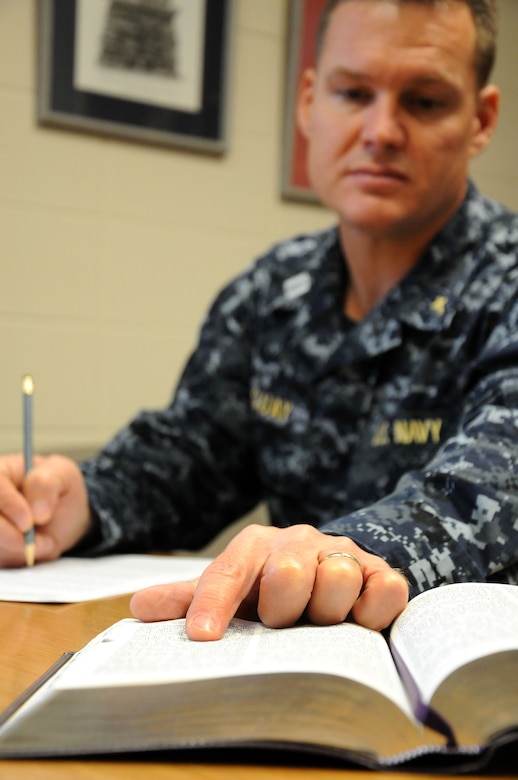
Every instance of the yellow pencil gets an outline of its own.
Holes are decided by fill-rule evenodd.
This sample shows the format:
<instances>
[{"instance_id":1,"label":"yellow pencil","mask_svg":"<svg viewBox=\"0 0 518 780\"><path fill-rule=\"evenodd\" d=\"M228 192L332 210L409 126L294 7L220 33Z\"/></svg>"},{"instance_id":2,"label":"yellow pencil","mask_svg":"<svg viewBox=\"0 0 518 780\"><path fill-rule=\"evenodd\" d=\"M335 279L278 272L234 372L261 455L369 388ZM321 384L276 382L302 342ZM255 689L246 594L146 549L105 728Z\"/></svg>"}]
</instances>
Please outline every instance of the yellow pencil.
<instances>
[{"instance_id":1,"label":"yellow pencil","mask_svg":"<svg viewBox=\"0 0 518 780\"><path fill-rule=\"evenodd\" d=\"M27 474L32 468L33 436L33 404L34 382L32 376L24 375L22 382L23 410L23 444L25 468ZM25 558L27 566L33 566L35 559L35 532L33 527L24 534Z\"/></svg>"}]
</instances>

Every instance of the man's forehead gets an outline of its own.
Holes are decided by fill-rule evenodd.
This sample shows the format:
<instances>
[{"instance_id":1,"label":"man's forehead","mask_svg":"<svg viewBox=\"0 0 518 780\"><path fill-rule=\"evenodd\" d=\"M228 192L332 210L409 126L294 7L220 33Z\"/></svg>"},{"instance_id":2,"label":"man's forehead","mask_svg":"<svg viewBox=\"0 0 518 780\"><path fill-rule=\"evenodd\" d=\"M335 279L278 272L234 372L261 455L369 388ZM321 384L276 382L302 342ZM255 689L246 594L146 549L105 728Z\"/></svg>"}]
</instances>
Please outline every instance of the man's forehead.
<instances>
[{"instance_id":1,"label":"man's forehead","mask_svg":"<svg viewBox=\"0 0 518 780\"><path fill-rule=\"evenodd\" d=\"M390 65L393 50L394 56L406 51L410 60L413 55L431 59L442 57L458 62L465 58L467 63L472 66L476 45L476 30L468 7L460 2L433 4L414 2L397 3L392 0L344 0L334 9L323 44L322 57L326 59L339 56L344 66L350 66L352 61L374 56L378 47L391 47L391 56L386 65Z\"/></svg>"},{"instance_id":2,"label":"man's forehead","mask_svg":"<svg viewBox=\"0 0 518 780\"><path fill-rule=\"evenodd\" d=\"M359 18L371 23L381 20L388 24L395 25L403 25L405 21L415 19L434 20L446 28L454 27L460 25L467 34L470 29L475 32L475 23L469 6L460 0L437 0L437 2L428 2L420 0L342 0L335 7L328 20L327 33L335 27L344 23L353 24L355 20ZM418 26L415 31L417 36L419 32Z\"/></svg>"}]
</instances>

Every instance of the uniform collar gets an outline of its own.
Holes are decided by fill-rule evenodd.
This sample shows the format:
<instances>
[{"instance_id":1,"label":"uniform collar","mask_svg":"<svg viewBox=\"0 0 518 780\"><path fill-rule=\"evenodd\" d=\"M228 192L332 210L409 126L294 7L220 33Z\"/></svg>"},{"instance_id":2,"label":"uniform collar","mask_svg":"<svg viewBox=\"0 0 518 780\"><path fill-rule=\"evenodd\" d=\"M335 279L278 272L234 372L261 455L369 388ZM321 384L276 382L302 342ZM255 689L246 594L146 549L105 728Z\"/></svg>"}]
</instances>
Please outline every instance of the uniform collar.
<instances>
[{"instance_id":1,"label":"uniform collar","mask_svg":"<svg viewBox=\"0 0 518 780\"><path fill-rule=\"evenodd\" d=\"M478 262L476 248L481 242L488 229L490 216L485 201L479 194L473 183L469 182L465 199L455 214L437 235L415 267L406 275L399 285L389 293L372 314L384 321L396 320L419 330L439 332L450 325L457 312L463 308L463 298L470 274L470 269Z\"/></svg>"},{"instance_id":2,"label":"uniform collar","mask_svg":"<svg viewBox=\"0 0 518 780\"><path fill-rule=\"evenodd\" d=\"M343 315L343 303L347 277L347 264L341 249L338 228L334 228L308 239L307 252L304 263L303 270L298 266L298 275L284 277L283 292L269 301L271 308L296 311L296 342L303 351L319 354L323 363L348 362L385 353L401 344L403 327L410 327L421 331L438 332L449 327L454 317L463 307L463 297L470 275L470 268L478 262L476 247L480 245L491 221L491 216L487 201L480 196L473 184L469 183L465 199L455 214L435 238L419 262L376 308L359 323L352 323ZM300 309L301 298L308 304Z\"/></svg>"},{"instance_id":3,"label":"uniform collar","mask_svg":"<svg viewBox=\"0 0 518 780\"><path fill-rule=\"evenodd\" d=\"M334 235L334 241L328 245L324 263L319 275L314 277L311 292L313 314L318 314L315 325L326 310L331 322L336 323L339 336L332 361L355 360L385 353L401 345L403 325L420 331L439 332L449 327L456 314L464 307L463 297L470 274L470 269L477 261L476 249L487 230L490 216L486 202L478 193L474 185L470 182L463 202L457 211L432 242L419 262L376 308L359 323L351 323L342 313L345 287L347 280L346 262L340 248L338 230ZM322 306L322 301L327 301L327 306Z\"/></svg>"}]
</instances>

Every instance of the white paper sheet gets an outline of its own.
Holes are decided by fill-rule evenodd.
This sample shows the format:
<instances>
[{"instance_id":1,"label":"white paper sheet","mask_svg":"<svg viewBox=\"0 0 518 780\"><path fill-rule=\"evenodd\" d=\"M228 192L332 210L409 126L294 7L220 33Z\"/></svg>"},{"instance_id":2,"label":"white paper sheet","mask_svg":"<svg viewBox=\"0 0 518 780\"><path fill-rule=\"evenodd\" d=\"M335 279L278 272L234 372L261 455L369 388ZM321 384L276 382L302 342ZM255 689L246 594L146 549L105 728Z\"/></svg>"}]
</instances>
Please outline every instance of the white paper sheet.
<instances>
[{"instance_id":1,"label":"white paper sheet","mask_svg":"<svg viewBox=\"0 0 518 780\"><path fill-rule=\"evenodd\" d=\"M210 561L208 558L175 556L131 555L114 555L94 559L72 558L61 558L53 562L37 564L33 567L0 570L0 601L10 601L52 603L73 603L129 593L151 585L192 579L200 575Z\"/></svg>"}]
</instances>

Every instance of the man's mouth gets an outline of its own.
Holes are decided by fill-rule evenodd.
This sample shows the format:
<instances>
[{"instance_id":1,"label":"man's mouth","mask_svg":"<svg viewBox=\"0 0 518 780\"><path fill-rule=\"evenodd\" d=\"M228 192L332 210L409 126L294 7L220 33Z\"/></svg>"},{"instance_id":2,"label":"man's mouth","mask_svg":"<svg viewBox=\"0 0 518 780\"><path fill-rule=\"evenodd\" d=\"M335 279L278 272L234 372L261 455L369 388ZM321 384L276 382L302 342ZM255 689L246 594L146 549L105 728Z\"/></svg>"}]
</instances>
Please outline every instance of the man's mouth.
<instances>
[{"instance_id":1,"label":"man's mouth","mask_svg":"<svg viewBox=\"0 0 518 780\"><path fill-rule=\"evenodd\" d=\"M349 174L356 178L367 181L379 182L388 181L406 181L408 177L400 170L391 166L360 166L349 170Z\"/></svg>"}]
</instances>

